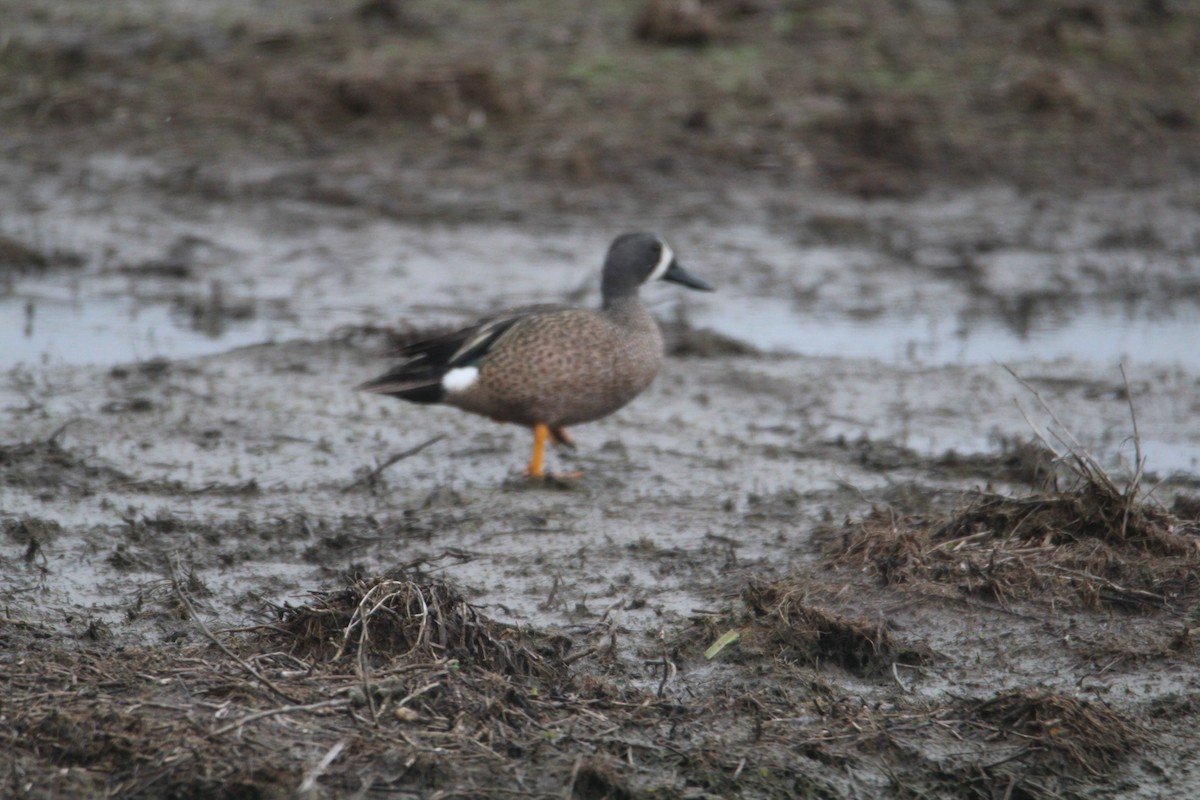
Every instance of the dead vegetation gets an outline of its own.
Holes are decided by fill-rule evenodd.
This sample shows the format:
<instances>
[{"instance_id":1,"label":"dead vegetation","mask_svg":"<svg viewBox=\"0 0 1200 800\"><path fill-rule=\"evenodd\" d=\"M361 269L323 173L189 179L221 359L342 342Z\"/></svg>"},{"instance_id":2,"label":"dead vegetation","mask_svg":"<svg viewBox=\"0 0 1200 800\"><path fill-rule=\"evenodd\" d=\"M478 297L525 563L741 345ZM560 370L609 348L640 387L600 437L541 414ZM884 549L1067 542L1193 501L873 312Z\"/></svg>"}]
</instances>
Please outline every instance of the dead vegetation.
<instances>
[{"instance_id":1,"label":"dead vegetation","mask_svg":"<svg viewBox=\"0 0 1200 800\"><path fill-rule=\"evenodd\" d=\"M19 661L8 661L2 682L6 710L0 728L13 757L3 781L28 783L62 795L135 797L266 796L350 791L411 792L454 786L476 796L490 796L489 786L525 787L533 797L546 778L523 776L520 760L544 757L556 763L549 781L563 786L571 772L571 761L553 756L560 732L585 740L610 726L605 714L637 715L641 697L631 703L599 681L574 679L568 673L562 640L510 629L484 617L447 584L394 578L352 579L344 590L314 595L311 605L281 609L279 622L231 635L215 633L199 617L187 580L172 581L181 607L202 631L208 642L148 648L74 646L3 620L0 639L25 654ZM585 786L597 782L596 770L581 762L573 779Z\"/></svg>"},{"instance_id":2,"label":"dead vegetation","mask_svg":"<svg viewBox=\"0 0 1200 800\"><path fill-rule=\"evenodd\" d=\"M893 782L932 789L939 774L962 778L938 797L960 797L966 785L979 797L1055 779L1105 778L1145 739L1140 727L1107 708L1044 691L1007 690L984 698L937 702L901 695L883 703L840 688L818 671L793 672L790 679L762 682L760 657L745 661L749 682L713 683L701 693L673 691L665 698L579 672L560 638L513 630L484 617L447 584L396 576L353 580L342 590L314 595L313 603L283 610L278 624L214 633L197 614L188 580L174 581L179 603L208 640L147 647L60 639L48 631L5 618L0 625L0 643L23 657L8 661L0 678L5 704L0 729L11 758L0 780L58 796L138 797L416 795L583 798L686 797L674 788L686 780L717 796L844 796L838 775L871 762L894 763ZM804 606L793 588L756 586L746 596L779 638L830 661L841 658L849 669L902 656L891 637L860 622ZM944 760L911 757L933 741L933 750L958 753Z\"/></svg>"},{"instance_id":3,"label":"dead vegetation","mask_svg":"<svg viewBox=\"0 0 1200 800\"><path fill-rule=\"evenodd\" d=\"M1067 601L1092 610L1103 606L1154 609L1172 608L1195 598L1200 587L1197 569L1200 564L1200 529L1192 522L1182 520L1143 495L1141 485L1144 461L1131 406L1135 462L1132 474L1123 485L1117 481L1075 440L1047 406L1041 405L1056 425L1046 433L1030 422L1044 452L1052 456L1052 467L1038 466L1033 475L1043 481L1051 474L1054 488L1018 498L979 490L966 495L952 512L904 516L877 507L864 519L822 534L830 540L829 555L840 563L871 568L884 584L950 585L960 592L983 595L1004 605L1016 601L1057 603ZM1056 468L1066 468L1072 485L1059 489Z\"/></svg>"},{"instance_id":4,"label":"dead vegetation","mask_svg":"<svg viewBox=\"0 0 1200 800\"><path fill-rule=\"evenodd\" d=\"M826 535L831 536L830 555L840 563L870 568L885 585L941 585L992 599L1003 604L1020 601L1075 604L1087 608L1123 606L1133 608L1168 608L1195 596L1200 587L1196 574L1200 553L1192 536L1163 511L1141 508L1129 510L1099 504L1088 488L1056 494L1015 498L980 492L967 495L959 508L947 514L902 517L881 509Z\"/></svg>"},{"instance_id":5,"label":"dead vegetation","mask_svg":"<svg viewBox=\"0 0 1200 800\"><path fill-rule=\"evenodd\" d=\"M477 187L481 168L502 184L541 173L589 184L702 176L706 184L733 164L785 178L811 178L864 194L909 194L936 180L1013 179L1039 185L1087 179L1109 185L1120 176L1179 176L1200 130L1195 75L1186 69L1196 49L1196 10L1176 2L1169 14L1106 10L1100 27L1037 5L977 4L931 13L902 2L853 2L834 7L752 0L648 0L630 5L561 4L519 10L480 4L444 8L434 3L373 0L306 15L143 15L129 2L100 13L78 8L58 15L50 28L35 4L17 4L0 57L0 76L15 88L0 112L21 145L57 148L72 129L86 128L91 146L174 147L187 154L226 152L241 137L283 153L380 145L442 171L456 166L464 188Z\"/></svg>"},{"instance_id":6,"label":"dead vegetation","mask_svg":"<svg viewBox=\"0 0 1200 800\"><path fill-rule=\"evenodd\" d=\"M509 116L528 108L536 89L533 73L524 73L514 78L500 74L491 64L466 62L444 65L429 65L414 69L403 64L366 62L341 69L332 80L327 96L332 102L331 110L338 109L354 118L372 117L376 120L410 119L422 122L469 124L482 126L489 116L494 119ZM290 105L281 105L277 113L285 117L296 112Z\"/></svg>"},{"instance_id":7,"label":"dead vegetation","mask_svg":"<svg viewBox=\"0 0 1200 800\"><path fill-rule=\"evenodd\" d=\"M205 638L152 647L64 641L50 632L9 619L0 620L0 643L23 655L0 672L4 706L0 729L11 759L0 780L50 795L143 797L411 795L583 798L682 797L674 787L692 780L717 795L785 796L797 787L829 797L837 783L825 765L847 764L864 743L886 748L891 738L930 724L931 709L880 710L815 678L812 694L756 687L700 697L672 691L666 698L582 672L576 667L589 652L567 657L567 640L498 624L475 609L449 584L402 575L350 580L341 590L314 594L310 604L279 609L277 622L239 631L212 631L192 598L197 585L177 574L171 582L180 608Z\"/></svg>"},{"instance_id":8,"label":"dead vegetation","mask_svg":"<svg viewBox=\"0 0 1200 800\"><path fill-rule=\"evenodd\" d=\"M316 592L311 603L297 607L286 606L278 609L279 621L263 630L264 638L291 655L314 664L335 664L342 661L388 665L415 663L457 663L460 667L469 666L514 678L545 680L561 678L561 659L568 641L542 637L543 652L534 648L522 631L487 619L456 590L442 581L417 582L402 575L369 579L353 578L347 587L336 592Z\"/></svg>"},{"instance_id":9,"label":"dead vegetation","mask_svg":"<svg viewBox=\"0 0 1200 800\"><path fill-rule=\"evenodd\" d=\"M48 499L63 493L86 496L94 494L99 488L130 480L128 476L107 466L91 464L61 445L59 441L66 425L46 439L0 445L0 485L20 486L39 490L39 496Z\"/></svg>"},{"instance_id":10,"label":"dead vegetation","mask_svg":"<svg viewBox=\"0 0 1200 800\"><path fill-rule=\"evenodd\" d=\"M1022 755L1042 761L1069 765L1097 776L1112 768L1116 762L1134 752L1144 738L1144 731L1105 706L1046 691L1013 690L1002 692L981 702L964 702L965 728L984 738L1014 740L1021 744Z\"/></svg>"},{"instance_id":11,"label":"dead vegetation","mask_svg":"<svg viewBox=\"0 0 1200 800\"><path fill-rule=\"evenodd\" d=\"M634 25L634 37L644 41L669 45L686 45L697 46L710 43L719 33L719 24L714 14L698 0L647 0L639 12Z\"/></svg>"},{"instance_id":12,"label":"dead vegetation","mask_svg":"<svg viewBox=\"0 0 1200 800\"><path fill-rule=\"evenodd\" d=\"M754 613L764 645L777 649L783 658L816 665L830 663L859 674L878 674L890 669L894 663L918 664L930 659L932 653L921 644L906 644L890 634L882 620L873 623L867 620L847 618L824 609L806 604L803 586L798 582L781 581L773 583L753 583L743 593L743 599Z\"/></svg>"},{"instance_id":13,"label":"dead vegetation","mask_svg":"<svg viewBox=\"0 0 1200 800\"><path fill-rule=\"evenodd\" d=\"M885 622L846 617L809 603L803 578L772 582L754 581L743 590L741 597L750 613L705 620L705 635L723 634L706 653L707 658L715 658L736 641L738 651L745 651L753 660L764 656L786 663L818 667L833 665L859 675L880 675L891 669L894 664L916 665L931 660L933 653L921 643L911 644L898 639L890 633ZM720 657L727 660L732 654L731 650Z\"/></svg>"},{"instance_id":14,"label":"dead vegetation","mask_svg":"<svg viewBox=\"0 0 1200 800\"><path fill-rule=\"evenodd\" d=\"M1109 787L1123 764L1144 750L1146 729L1102 704L1044 690L1004 690L983 698L965 698L919 713L880 715L890 723L881 730L898 758L890 775L893 796L972 798L976 800L1023 797L1056 798L1092 796L1097 781ZM917 743L941 739L942 745L931 750L940 754L931 758Z\"/></svg>"},{"instance_id":15,"label":"dead vegetation","mask_svg":"<svg viewBox=\"0 0 1200 800\"><path fill-rule=\"evenodd\" d=\"M846 796L846 771L888 776L893 789L937 797L1065 796L1117 774L1128 754L1140 751L1147 734L1128 714L1038 687L937 697L916 687L944 666L924 645L898 636L883 612L870 618L823 609L814 598L830 593L814 574L773 582L753 581L741 593L744 610L697 627L707 641L734 626L738 636L709 662L723 672L713 681L684 663L680 674L669 650L639 671L620 655L636 637L614 625L553 635L493 621L451 584L414 571L419 565L378 577L349 577L340 588L315 593L302 605L271 606L273 621L232 632L211 629L203 610L207 588L194 575L177 569L170 582L156 582L157 599L193 631L164 646L130 646L88 631L73 641L10 619L0 620L0 645L14 655L0 672L0 734L13 755L0 781L36 787L47 795L149 797L398 795L679 798L678 785L702 786L710 796ZM838 670L867 681L872 690L840 686Z\"/></svg>"},{"instance_id":16,"label":"dead vegetation","mask_svg":"<svg viewBox=\"0 0 1200 800\"><path fill-rule=\"evenodd\" d=\"M47 250L31 246L12 237L0 234L0 276L7 272L23 273L38 272L57 267L79 268L84 262L83 257L76 253L59 250Z\"/></svg>"}]
</instances>

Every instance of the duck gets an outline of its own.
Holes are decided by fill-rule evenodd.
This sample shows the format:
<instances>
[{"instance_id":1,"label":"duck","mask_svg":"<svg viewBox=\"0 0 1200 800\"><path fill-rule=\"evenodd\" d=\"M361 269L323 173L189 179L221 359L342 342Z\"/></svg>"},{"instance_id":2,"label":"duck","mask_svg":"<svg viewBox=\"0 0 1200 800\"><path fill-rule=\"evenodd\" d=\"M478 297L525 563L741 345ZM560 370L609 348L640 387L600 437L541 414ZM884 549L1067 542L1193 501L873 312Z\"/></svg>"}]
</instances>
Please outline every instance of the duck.
<instances>
[{"instance_id":1,"label":"duck","mask_svg":"<svg viewBox=\"0 0 1200 800\"><path fill-rule=\"evenodd\" d=\"M567 428L604 418L621 409L649 387L663 363L664 349L660 327L638 296L641 286L659 279L699 291L713 291L713 286L685 270L666 241L652 232L631 232L617 236L607 251L601 274L601 301L598 309L545 304L511 309L481 319L466 328L409 343L394 354L403 359L390 370L357 386L358 390L425 405L444 404L503 423L516 424L533 430L532 452L524 474L533 480L546 478L544 451L548 441L575 448Z\"/></svg>"}]
</instances>

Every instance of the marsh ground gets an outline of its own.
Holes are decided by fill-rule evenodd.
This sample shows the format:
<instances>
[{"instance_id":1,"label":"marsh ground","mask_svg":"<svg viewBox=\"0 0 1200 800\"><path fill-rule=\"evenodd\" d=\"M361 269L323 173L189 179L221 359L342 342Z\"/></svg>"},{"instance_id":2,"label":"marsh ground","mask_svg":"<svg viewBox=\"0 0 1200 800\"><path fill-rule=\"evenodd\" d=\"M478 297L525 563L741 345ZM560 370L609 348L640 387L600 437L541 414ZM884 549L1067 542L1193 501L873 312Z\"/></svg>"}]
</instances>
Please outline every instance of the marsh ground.
<instances>
[{"instance_id":1,"label":"marsh ground","mask_svg":"<svg viewBox=\"0 0 1200 800\"><path fill-rule=\"evenodd\" d=\"M0 50L6 85L0 221L5 354L0 394L3 787L11 796L826 797L1179 797L1196 788L1197 405L1200 196L1196 181L1197 17L1184 3L940 4L707 3L676 19L635 4L292 3L269 7L125 3L83 8L22 0ZM581 481L531 486L518 477L528 434L444 410L403 406L348 390L380 369L390 340L519 301L594 301L596 265L612 233L637 225L666 233L689 268L721 287L709 297L651 286L646 297L667 325L669 360L654 388L621 414L575 431L578 451L553 454L552 468L584 470ZM1071 434L1105 471L1085 479L1044 452L1033 427Z\"/></svg>"}]
</instances>

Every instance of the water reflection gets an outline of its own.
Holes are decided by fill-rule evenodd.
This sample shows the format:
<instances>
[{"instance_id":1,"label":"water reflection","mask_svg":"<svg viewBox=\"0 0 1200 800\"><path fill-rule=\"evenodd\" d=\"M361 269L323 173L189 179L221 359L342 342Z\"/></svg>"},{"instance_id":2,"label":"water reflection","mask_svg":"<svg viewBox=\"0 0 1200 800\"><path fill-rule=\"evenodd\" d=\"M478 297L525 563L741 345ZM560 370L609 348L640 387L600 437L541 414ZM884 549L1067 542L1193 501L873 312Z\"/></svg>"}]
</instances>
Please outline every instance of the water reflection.
<instances>
[{"instance_id":1,"label":"water reflection","mask_svg":"<svg viewBox=\"0 0 1200 800\"><path fill-rule=\"evenodd\" d=\"M691 313L692 323L749 342L767 351L832 357L873 358L891 362L928 365L973 364L1008 361L1072 359L1106 365L1125 360L1143 363L1167 363L1200 369L1200 349L1193 344L1200 339L1200 308L1190 304L1169 309L1125 303L1097 304L1074 310L1057 301L1029 297L1027 302L999 308L981 307L906 315L884 313L865 315L796 310L790 303L772 300L723 298Z\"/></svg>"},{"instance_id":2,"label":"water reflection","mask_svg":"<svg viewBox=\"0 0 1200 800\"><path fill-rule=\"evenodd\" d=\"M827 357L866 358L931 366L1065 358L1100 364L1121 362L1174 364L1200 370L1200 308L1190 303L1165 310L1160 305L1119 303L1073 307L1057 299L1030 294L1020 301L894 314L874 308L858 312L797 305L791 298L758 298L725 294L688 307L691 324L712 329L765 351ZM0 319L13 321L0 327L0 366L49 361L74 364L113 364L159 356L175 359L209 354L273 339L327 336L334 326L365 319L364 311L332 306L298 310L231 296L221 281L211 280L206 290L151 299L127 296L80 299L71 292L64 296L11 296L0 300Z\"/></svg>"},{"instance_id":3,"label":"water reflection","mask_svg":"<svg viewBox=\"0 0 1200 800\"><path fill-rule=\"evenodd\" d=\"M135 298L92 298L85 300L38 297L34 298L0 300L0 320L13 320L0 326L0 370L18 364L47 363L111 365L161 356L174 359L217 353L236 347L269 340L277 333L274 326L249 314L205 314L202 310L211 306L211 299L197 305L140 302Z\"/></svg>"}]
</instances>

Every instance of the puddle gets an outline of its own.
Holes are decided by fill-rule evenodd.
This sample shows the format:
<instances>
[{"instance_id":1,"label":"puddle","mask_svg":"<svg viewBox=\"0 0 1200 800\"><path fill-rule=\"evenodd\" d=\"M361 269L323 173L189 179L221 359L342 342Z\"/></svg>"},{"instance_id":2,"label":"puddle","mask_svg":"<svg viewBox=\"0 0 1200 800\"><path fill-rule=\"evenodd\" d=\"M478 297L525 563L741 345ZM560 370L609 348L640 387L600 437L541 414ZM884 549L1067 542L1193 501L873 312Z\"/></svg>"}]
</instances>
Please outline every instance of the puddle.
<instances>
[{"instance_id":1,"label":"puddle","mask_svg":"<svg viewBox=\"0 0 1200 800\"><path fill-rule=\"evenodd\" d=\"M17 298L0 302L0 319L5 320L0 335L0 368L20 364L54 363L106 366L162 356L173 359L195 357L223 352L236 347L268 341L294 332L270 320L258 319L223 321L217 326L199 324L191 315L169 304L141 302L133 298L100 298L69 300Z\"/></svg>"},{"instance_id":2,"label":"puddle","mask_svg":"<svg viewBox=\"0 0 1200 800\"><path fill-rule=\"evenodd\" d=\"M726 294L689 307L692 323L750 343L767 352L826 357L881 360L889 363L934 366L1068 359L1101 365L1124 363L1175 365L1200 370L1200 349L1193 346L1200 331L1200 310L1189 306L1168 314L1122 307L1092 307L1072 315L1047 315L1027 320L1020 330L993 316L952 313L922 315L882 314L865 316L801 309L783 301ZM249 315L208 325L177 303L147 301L131 297L56 298L29 292L0 299L0 368L17 364L54 363L103 366L158 357L177 359L214 354L245 345L329 334L330 322L353 324L357 304L321 305L306 303L303 315ZM656 313L670 315L662 302L655 302Z\"/></svg>"},{"instance_id":3,"label":"puddle","mask_svg":"<svg viewBox=\"0 0 1200 800\"><path fill-rule=\"evenodd\" d=\"M1200 308L1184 307L1164 315L1157 310L1112 306L1093 307L1074 314L1048 314L1023 320L1019 329L994 316L959 313L907 315L878 314L865 317L798 309L786 302L757 298L721 298L691 312L693 322L771 352L827 357L879 359L891 363L911 363L926 366L966 365L1033 360L1051 361L1065 358L1102 365L1121 363L1161 363L1200 369L1200 350L1193 345L1200 333Z\"/></svg>"},{"instance_id":4,"label":"puddle","mask_svg":"<svg viewBox=\"0 0 1200 800\"><path fill-rule=\"evenodd\" d=\"M609 239L594 227L532 230L511 224L437 225L406 223L296 202L271 205L215 201L198 210L185 203L166 203L100 170L87 190L65 188L50 179L18 183L24 194L1 206L4 235L77 254L86 262L78 271L9 276L0 286L0 369L20 364L108 365L157 357L177 359L207 355L255 343L327 336L341 325L448 324L507 305L543 302L597 303L596 268ZM658 316L669 319L676 303L686 303L691 321L771 352L880 361L900 365L943 366L1068 359L1087 364L1167 364L1200 370L1200 306L1179 303L1197 267L1190 254L1154 252L1131 261L1128 252L1008 239L975 265L980 275L965 281L958 267L938 270L916 256L900 258L878 242L816 246L757 224L739 223L716 229L690 229L677 234L689 244L687 263L718 286L717 294L701 296L666 286L647 287L643 295ZM1096 298L1128 283L1161 300L1132 305ZM183 278L161 278L138 271L152 264L176 265ZM1056 305L1063 280L1079 304L1066 309ZM1038 215L1032 205L1006 211L1017 220ZM942 206L916 204L912 213L949 214ZM1041 303L1025 309L1020 300L1036 288ZM1085 217L1093 206L1074 204L1070 213ZM981 285L995 307L979 308Z\"/></svg>"},{"instance_id":5,"label":"puddle","mask_svg":"<svg viewBox=\"0 0 1200 800\"><path fill-rule=\"evenodd\" d=\"M1146 461L1145 470L1160 477L1187 475L1200 476L1200 448L1193 444L1184 442L1169 442L1157 439L1142 440L1142 451ZM1132 453L1126 453L1127 461L1132 460ZM1126 452L1132 448L1126 447Z\"/></svg>"}]
</instances>

